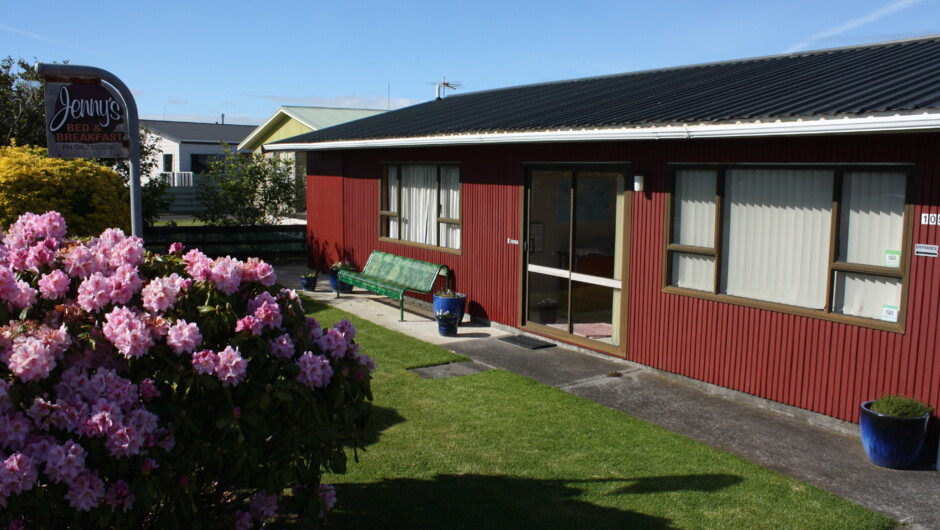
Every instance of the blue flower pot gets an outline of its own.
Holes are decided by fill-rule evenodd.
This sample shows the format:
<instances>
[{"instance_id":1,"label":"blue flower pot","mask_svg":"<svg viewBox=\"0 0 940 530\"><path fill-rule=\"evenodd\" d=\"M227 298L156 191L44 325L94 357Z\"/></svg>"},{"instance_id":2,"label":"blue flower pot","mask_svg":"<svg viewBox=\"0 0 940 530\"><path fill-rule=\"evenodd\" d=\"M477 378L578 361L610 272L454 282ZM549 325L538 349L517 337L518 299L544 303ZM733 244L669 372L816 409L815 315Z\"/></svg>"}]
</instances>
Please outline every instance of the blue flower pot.
<instances>
[{"instance_id":1,"label":"blue flower pot","mask_svg":"<svg viewBox=\"0 0 940 530\"><path fill-rule=\"evenodd\" d=\"M457 296L451 297L443 297L435 294L433 297L433 307L435 316L441 313L450 313L458 316L457 320L458 324L462 320L465 313L467 299L465 294L457 293Z\"/></svg>"},{"instance_id":2,"label":"blue flower pot","mask_svg":"<svg viewBox=\"0 0 940 530\"><path fill-rule=\"evenodd\" d=\"M868 457L873 463L879 466L894 469L904 469L912 467L918 460L926 438L927 427L930 414L915 418L893 416L870 411L871 400L861 405L860 422L860 430L863 446Z\"/></svg>"},{"instance_id":3,"label":"blue flower pot","mask_svg":"<svg viewBox=\"0 0 940 530\"><path fill-rule=\"evenodd\" d=\"M331 289L335 292L339 290L340 293L351 293L353 286L345 283L338 280L338 271L330 269L329 274L329 280Z\"/></svg>"},{"instance_id":4,"label":"blue flower pot","mask_svg":"<svg viewBox=\"0 0 940 530\"><path fill-rule=\"evenodd\" d=\"M300 280L301 288L307 291L314 291L316 287L318 277L311 277L301 276Z\"/></svg>"},{"instance_id":5,"label":"blue flower pot","mask_svg":"<svg viewBox=\"0 0 940 530\"><path fill-rule=\"evenodd\" d=\"M447 316L436 316L440 336L456 336L458 327L460 320L457 316L448 314Z\"/></svg>"}]
</instances>

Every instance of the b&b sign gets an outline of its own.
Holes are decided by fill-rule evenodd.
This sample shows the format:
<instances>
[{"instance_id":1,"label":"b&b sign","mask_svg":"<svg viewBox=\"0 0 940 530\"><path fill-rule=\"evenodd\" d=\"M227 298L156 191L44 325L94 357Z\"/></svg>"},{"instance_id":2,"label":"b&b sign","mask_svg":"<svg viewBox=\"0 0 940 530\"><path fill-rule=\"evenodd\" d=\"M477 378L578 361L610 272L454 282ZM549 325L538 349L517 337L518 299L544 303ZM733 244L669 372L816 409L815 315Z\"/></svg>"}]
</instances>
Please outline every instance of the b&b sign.
<instances>
[{"instance_id":1,"label":"b&b sign","mask_svg":"<svg viewBox=\"0 0 940 530\"><path fill-rule=\"evenodd\" d=\"M77 158L129 158L126 111L121 98L108 87L96 82L73 82L69 83L47 82L45 92L48 152L50 157Z\"/></svg>"}]
</instances>

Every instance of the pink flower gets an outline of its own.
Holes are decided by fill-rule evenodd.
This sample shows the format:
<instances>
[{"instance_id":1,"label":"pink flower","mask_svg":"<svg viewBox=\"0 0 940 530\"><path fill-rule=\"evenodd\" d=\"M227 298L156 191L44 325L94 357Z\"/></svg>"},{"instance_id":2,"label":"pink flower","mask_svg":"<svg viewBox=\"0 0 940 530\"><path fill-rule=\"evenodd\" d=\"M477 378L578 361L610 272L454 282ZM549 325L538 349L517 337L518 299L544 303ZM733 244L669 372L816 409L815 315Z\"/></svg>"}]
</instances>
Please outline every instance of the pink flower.
<instances>
[{"instance_id":1,"label":"pink flower","mask_svg":"<svg viewBox=\"0 0 940 530\"><path fill-rule=\"evenodd\" d=\"M249 503L249 507L251 515L255 520L262 522L275 516L278 508L278 499L276 495L261 491L257 491L252 497Z\"/></svg>"},{"instance_id":2,"label":"pink flower","mask_svg":"<svg viewBox=\"0 0 940 530\"><path fill-rule=\"evenodd\" d=\"M123 426L117 426L109 432L105 442L105 446L111 455L116 457L129 456L139 454L144 442L144 437L132 426L127 425Z\"/></svg>"},{"instance_id":3,"label":"pink flower","mask_svg":"<svg viewBox=\"0 0 940 530\"><path fill-rule=\"evenodd\" d=\"M316 341L317 344L323 352L328 353L335 359L339 359L344 357L348 347L346 340L342 333L335 328L331 328Z\"/></svg>"},{"instance_id":4,"label":"pink flower","mask_svg":"<svg viewBox=\"0 0 940 530\"><path fill-rule=\"evenodd\" d=\"M111 302L110 294L111 290L108 279L100 272L95 272L83 280L79 286L77 300L79 305L87 311L96 312L100 311L103 307Z\"/></svg>"},{"instance_id":5,"label":"pink flower","mask_svg":"<svg viewBox=\"0 0 940 530\"><path fill-rule=\"evenodd\" d=\"M318 495L324 508L324 511L328 511L332 509L336 502L335 488L330 484L321 484L318 489Z\"/></svg>"},{"instance_id":6,"label":"pink flower","mask_svg":"<svg viewBox=\"0 0 940 530\"><path fill-rule=\"evenodd\" d=\"M216 368L216 376L223 384L223 386L236 386L245 378L248 362L241 355L238 349L228 346L222 351L218 353L218 365Z\"/></svg>"},{"instance_id":7,"label":"pink flower","mask_svg":"<svg viewBox=\"0 0 940 530\"><path fill-rule=\"evenodd\" d=\"M274 329L280 328L282 323L282 317L279 306L275 303L269 302L264 302L254 311L253 315L262 326Z\"/></svg>"},{"instance_id":8,"label":"pink flower","mask_svg":"<svg viewBox=\"0 0 940 530\"><path fill-rule=\"evenodd\" d=\"M50 300L54 300L62 297L68 292L70 285L70 278L62 271L57 269L47 274L42 275L38 283L39 290L43 297Z\"/></svg>"},{"instance_id":9,"label":"pink flower","mask_svg":"<svg viewBox=\"0 0 940 530\"><path fill-rule=\"evenodd\" d=\"M151 333L144 322L132 311L125 307L117 307L105 316L106 323L101 327L106 338L127 358L134 358L143 356L154 343Z\"/></svg>"},{"instance_id":10,"label":"pink flower","mask_svg":"<svg viewBox=\"0 0 940 530\"><path fill-rule=\"evenodd\" d=\"M235 525L234 523L235 530L248 530L251 526L251 516L249 512L241 511L236 511L235 514Z\"/></svg>"},{"instance_id":11,"label":"pink flower","mask_svg":"<svg viewBox=\"0 0 940 530\"><path fill-rule=\"evenodd\" d=\"M271 348L271 355L275 357L284 358L291 358L294 354L294 345L288 334L284 334L279 337L268 341Z\"/></svg>"},{"instance_id":12,"label":"pink flower","mask_svg":"<svg viewBox=\"0 0 940 530\"><path fill-rule=\"evenodd\" d=\"M30 457L22 453L17 452L12 454L4 460L0 466L0 500L5 500L5 498L12 494L17 494L31 489L37 480L38 476L34 463Z\"/></svg>"},{"instance_id":13,"label":"pink flower","mask_svg":"<svg viewBox=\"0 0 940 530\"><path fill-rule=\"evenodd\" d=\"M16 291L14 297L9 301L15 306L22 309L36 304L38 291L30 287L27 282L21 280L16 282Z\"/></svg>"},{"instance_id":14,"label":"pink flower","mask_svg":"<svg viewBox=\"0 0 940 530\"><path fill-rule=\"evenodd\" d=\"M51 348L36 337L26 337L25 339L15 341L7 364L10 370L23 382L38 381L46 378L56 365L54 354Z\"/></svg>"},{"instance_id":15,"label":"pink flower","mask_svg":"<svg viewBox=\"0 0 940 530\"><path fill-rule=\"evenodd\" d=\"M88 511L97 506L104 494L104 484L95 472L88 470L84 470L70 482L68 491L65 496L71 507L79 511Z\"/></svg>"},{"instance_id":16,"label":"pink flower","mask_svg":"<svg viewBox=\"0 0 940 530\"><path fill-rule=\"evenodd\" d=\"M223 293L231 295L238 291L242 280L242 271L241 262L233 258L228 256L216 259L210 271L209 280L214 283Z\"/></svg>"},{"instance_id":17,"label":"pink flower","mask_svg":"<svg viewBox=\"0 0 940 530\"><path fill-rule=\"evenodd\" d=\"M159 466L156 461L151 458L145 458L140 467L141 472L143 475L147 475L154 469L158 468Z\"/></svg>"},{"instance_id":18,"label":"pink flower","mask_svg":"<svg viewBox=\"0 0 940 530\"><path fill-rule=\"evenodd\" d=\"M250 258L242 265L242 273L243 281L248 282L252 282L256 281L267 287L272 286L276 281L276 275L273 266L256 258Z\"/></svg>"},{"instance_id":19,"label":"pink flower","mask_svg":"<svg viewBox=\"0 0 940 530\"><path fill-rule=\"evenodd\" d=\"M146 378L139 383L139 391L141 398L145 401L149 401L161 395L161 394L153 379L149 378Z\"/></svg>"},{"instance_id":20,"label":"pink flower","mask_svg":"<svg viewBox=\"0 0 940 530\"><path fill-rule=\"evenodd\" d=\"M108 285L112 302L116 304L127 304L140 288L143 283L139 276L136 267L128 264L124 264L119 267L108 280Z\"/></svg>"},{"instance_id":21,"label":"pink flower","mask_svg":"<svg viewBox=\"0 0 940 530\"><path fill-rule=\"evenodd\" d=\"M235 331L237 332L246 331L251 335L260 335L263 327L262 323L254 317L249 315L242 318L237 321Z\"/></svg>"},{"instance_id":22,"label":"pink flower","mask_svg":"<svg viewBox=\"0 0 940 530\"><path fill-rule=\"evenodd\" d=\"M310 388L320 388L326 386L330 381L333 375L333 371L327 358L322 355L315 355L308 351L301 355L296 362L300 368L300 372L297 376L298 381Z\"/></svg>"},{"instance_id":23,"label":"pink flower","mask_svg":"<svg viewBox=\"0 0 940 530\"><path fill-rule=\"evenodd\" d=\"M347 319L344 319L334 324L334 328L341 333L342 333L346 341L349 343L354 339L356 334L356 330L353 324Z\"/></svg>"},{"instance_id":24,"label":"pink flower","mask_svg":"<svg viewBox=\"0 0 940 530\"><path fill-rule=\"evenodd\" d=\"M197 249L192 249L183 256L183 259L186 264L186 272L197 281L206 281L209 279L213 261Z\"/></svg>"},{"instance_id":25,"label":"pink flower","mask_svg":"<svg viewBox=\"0 0 940 530\"><path fill-rule=\"evenodd\" d=\"M45 473L56 482L69 482L85 469L85 458L87 455L85 449L80 445L70 440L63 444L53 447L47 452Z\"/></svg>"},{"instance_id":26,"label":"pink flower","mask_svg":"<svg viewBox=\"0 0 940 530\"><path fill-rule=\"evenodd\" d=\"M192 363L194 368L197 373L208 375L214 374L219 363L219 355L210 350L203 350L192 355Z\"/></svg>"},{"instance_id":27,"label":"pink flower","mask_svg":"<svg viewBox=\"0 0 940 530\"><path fill-rule=\"evenodd\" d=\"M175 272L169 276L160 278L155 278L142 290L143 304L144 308L152 312L157 313L164 312L175 304L182 285L182 279Z\"/></svg>"},{"instance_id":28,"label":"pink flower","mask_svg":"<svg viewBox=\"0 0 940 530\"><path fill-rule=\"evenodd\" d=\"M130 490L128 483L123 480L118 480L107 489L104 498L106 503L114 509L121 508L125 513L131 509L135 500L135 496Z\"/></svg>"},{"instance_id":29,"label":"pink flower","mask_svg":"<svg viewBox=\"0 0 940 530\"><path fill-rule=\"evenodd\" d=\"M169 247L168 252L171 254L181 256L184 250L184 245L180 242L173 242Z\"/></svg>"},{"instance_id":30,"label":"pink flower","mask_svg":"<svg viewBox=\"0 0 940 530\"><path fill-rule=\"evenodd\" d=\"M194 323L189 323L184 320L180 320L169 328L167 335L167 343L176 354L190 353L196 350L202 343L202 338L198 326Z\"/></svg>"}]
</instances>

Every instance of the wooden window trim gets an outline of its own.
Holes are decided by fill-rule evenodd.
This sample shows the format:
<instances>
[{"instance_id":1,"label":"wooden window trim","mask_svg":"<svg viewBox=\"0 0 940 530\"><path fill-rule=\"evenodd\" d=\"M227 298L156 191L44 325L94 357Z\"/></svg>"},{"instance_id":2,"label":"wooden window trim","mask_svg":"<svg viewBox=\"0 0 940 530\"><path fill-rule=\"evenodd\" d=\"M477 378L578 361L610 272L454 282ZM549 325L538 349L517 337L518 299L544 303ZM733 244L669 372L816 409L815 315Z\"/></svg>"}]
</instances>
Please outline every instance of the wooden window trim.
<instances>
[{"instance_id":1,"label":"wooden window trim","mask_svg":"<svg viewBox=\"0 0 940 530\"><path fill-rule=\"evenodd\" d=\"M911 201L917 169L911 164L782 164L778 163L758 164L749 163L733 164L701 164L673 163L668 165L668 179L666 193L662 292L713 301L824 320L902 334L906 333L907 308L913 235L914 207ZM829 267L827 273L825 306L820 310L758 300L719 293L720 287L722 228L725 222L723 208L725 174L728 169L759 169L828 170L833 172L833 202L830 232ZM838 247L840 232L840 210L843 200L843 174L847 172L898 172L906 174L902 250L900 267L888 267L838 261ZM672 244L676 172L683 170L717 170L715 233L715 248ZM836 272L847 272L902 279L898 322L896 323L832 312L832 298L835 287L834 278ZM676 252L715 256L715 276L712 292L677 287L670 284L672 261L670 255Z\"/></svg>"},{"instance_id":2,"label":"wooden window trim","mask_svg":"<svg viewBox=\"0 0 940 530\"><path fill-rule=\"evenodd\" d=\"M462 183L463 169L462 164L458 162L384 162L380 164L382 173L378 185L379 201L380 208L391 203L385 199L388 191L388 170L393 167L398 168L397 204L399 211L384 210L380 209L378 213L379 229L379 241L452 254L461 255L464 243L463 238L464 234L462 227L463 181ZM402 166L432 166L436 167L436 188L435 195L438 207L436 222L437 241L441 241L442 229L443 224L457 225L461 228L459 244L460 248L454 249L438 245L434 245L403 240L400 236L402 230L400 212L402 204ZM441 171L442 167L456 167L458 171L458 199L457 210L461 218L456 219L441 217ZM399 238L394 238L384 235L384 220L392 218L399 219Z\"/></svg>"}]
</instances>

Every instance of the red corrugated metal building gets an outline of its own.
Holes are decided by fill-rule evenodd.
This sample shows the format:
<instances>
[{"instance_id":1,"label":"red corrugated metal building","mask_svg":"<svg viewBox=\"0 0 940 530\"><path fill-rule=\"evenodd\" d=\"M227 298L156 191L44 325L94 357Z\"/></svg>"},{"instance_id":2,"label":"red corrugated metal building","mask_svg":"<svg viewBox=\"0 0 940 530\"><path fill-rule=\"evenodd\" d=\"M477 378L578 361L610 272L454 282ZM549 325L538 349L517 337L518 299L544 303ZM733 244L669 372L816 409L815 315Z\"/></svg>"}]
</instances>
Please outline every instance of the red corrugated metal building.
<instances>
[{"instance_id":1,"label":"red corrugated metal building","mask_svg":"<svg viewBox=\"0 0 940 530\"><path fill-rule=\"evenodd\" d=\"M874 66L926 68L923 57L940 57L937 38L498 90L448 98L320 131L266 147L308 151L308 230L312 262L322 268L343 257L362 267L373 249L448 265L455 289L468 294L470 314L706 382L849 421L858 421L858 404L886 392L907 394L940 408L940 367L938 319L940 220L940 96L936 80L918 70L898 86L870 85ZM673 107L643 117L611 95L596 104L590 94L614 94L647 109L653 93ZM710 83L726 87L708 98ZM817 72L800 86L801 71Z\"/></svg>"}]
</instances>

